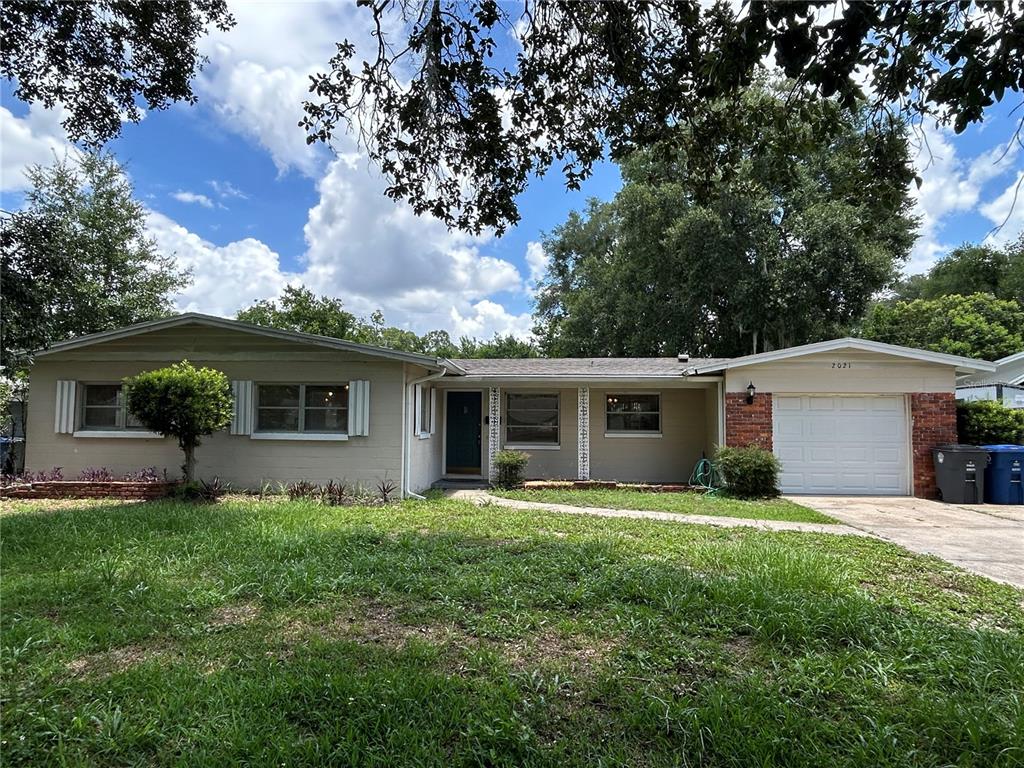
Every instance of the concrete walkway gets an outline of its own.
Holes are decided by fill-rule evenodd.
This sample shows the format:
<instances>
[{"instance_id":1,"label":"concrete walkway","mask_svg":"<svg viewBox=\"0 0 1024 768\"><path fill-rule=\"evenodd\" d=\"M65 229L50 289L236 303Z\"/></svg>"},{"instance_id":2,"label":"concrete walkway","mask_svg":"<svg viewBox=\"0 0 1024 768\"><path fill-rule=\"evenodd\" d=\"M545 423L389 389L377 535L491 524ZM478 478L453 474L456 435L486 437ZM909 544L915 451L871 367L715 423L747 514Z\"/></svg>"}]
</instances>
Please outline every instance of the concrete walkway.
<instances>
[{"instance_id":1,"label":"concrete walkway","mask_svg":"<svg viewBox=\"0 0 1024 768\"><path fill-rule=\"evenodd\" d=\"M793 496L790 500L836 518L847 525L893 542L915 552L935 555L963 568L996 580L1024 588L1024 508L993 505L954 505L908 497L823 497Z\"/></svg>"},{"instance_id":2,"label":"concrete walkway","mask_svg":"<svg viewBox=\"0 0 1024 768\"><path fill-rule=\"evenodd\" d=\"M841 524L824 524L699 515L643 510L633 510L593 507L585 507L562 504L524 501L491 495L486 490L454 490L448 494L451 498L469 501L478 505L493 504L515 509L550 511L570 514L622 518L647 519L689 524L698 524L722 527L748 527L774 531L795 531L844 535L872 536L871 533Z\"/></svg>"}]
</instances>

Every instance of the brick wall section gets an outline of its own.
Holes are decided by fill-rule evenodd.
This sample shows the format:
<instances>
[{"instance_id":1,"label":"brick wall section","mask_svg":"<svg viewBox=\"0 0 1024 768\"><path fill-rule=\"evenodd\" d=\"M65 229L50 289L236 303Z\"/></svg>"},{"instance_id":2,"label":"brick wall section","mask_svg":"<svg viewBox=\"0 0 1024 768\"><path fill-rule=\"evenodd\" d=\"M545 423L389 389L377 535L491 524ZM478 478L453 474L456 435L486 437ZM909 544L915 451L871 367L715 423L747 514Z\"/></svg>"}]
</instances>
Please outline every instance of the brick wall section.
<instances>
[{"instance_id":1,"label":"brick wall section","mask_svg":"<svg viewBox=\"0 0 1024 768\"><path fill-rule=\"evenodd\" d=\"M733 447L744 447L752 445L771 450L773 446L772 415L772 393L757 392L752 404L746 403L746 393L725 393L725 445Z\"/></svg>"},{"instance_id":2,"label":"brick wall section","mask_svg":"<svg viewBox=\"0 0 1024 768\"><path fill-rule=\"evenodd\" d=\"M935 499L938 495L931 449L939 445L957 442L955 394L947 392L938 393L914 393L910 395L912 432L913 472L913 491L915 497Z\"/></svg>"},{"instance_id":3,"label":"brick wall section","mask_svg":"<svg viewBox=\"0 0 1024 768\"><path fill-rule=\"evenodd\" d=\"M144 482L122 481L99 482L79 481L45 481L0 489L0 497L30 499L65 498L112 498L126 500L150 500L167 496L177 483L172 481L168 482Z\"/></svg>"}]
</instances>

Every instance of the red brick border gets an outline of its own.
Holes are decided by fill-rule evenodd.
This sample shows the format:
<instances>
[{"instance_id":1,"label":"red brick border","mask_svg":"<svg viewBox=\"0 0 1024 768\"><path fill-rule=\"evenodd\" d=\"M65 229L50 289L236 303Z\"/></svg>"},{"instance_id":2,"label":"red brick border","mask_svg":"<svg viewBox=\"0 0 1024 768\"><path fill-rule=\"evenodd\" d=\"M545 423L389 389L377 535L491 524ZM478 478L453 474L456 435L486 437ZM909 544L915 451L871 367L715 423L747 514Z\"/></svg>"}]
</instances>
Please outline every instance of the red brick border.
<instances>
[{"instance_id":1,"label":"red brick border","mask_svg":"<svg viewBox=\"0 0 1024 768\"><path fill-rule=\"evenodd\" d=\"M948 392L910 394L913 489L913 495L920 498L938 498L932 453L932 449L940 445L957 442L955 394Z\"/></svg>"},{"instance_id":2,"label":"red brick border","mask_svg":"<svg viewBox=\"0 0 1024 768\"><path fill-rule=\"evenodd\" d=\"M674 484L640 483L621 483L617 481L573 480L530 480L523 483L524 490L581 490L604 489L618 489L654 493L668 493L687 492L705 489L700 486L693 486L681 483Z\"/></svg>"},{"instance_id":3,"label":"red brick border","mask_svg":"<svg viewBox=\"0 0 1024 768\"><path fill-rule=\"evenodd\" d=\"M0 489L0 497L28 499L67 498L113 498L125 500L150 500L164 497L170 494L177 482L173 481L145 482L139 481L42 481Z\"/></svg>"},{"instance_id":4,"label":"red brick border","mask_svg":"<svg viewBox=\"0 0 1024 768\"><path fill-rule=\"evenodd\" d=\"M725 445L732 447L756 446L769 450L773 449L773 420L772 392L758 392L755 396L753 403L746 403L746 393L725 393Z\"/></svg>"}]
</instances>

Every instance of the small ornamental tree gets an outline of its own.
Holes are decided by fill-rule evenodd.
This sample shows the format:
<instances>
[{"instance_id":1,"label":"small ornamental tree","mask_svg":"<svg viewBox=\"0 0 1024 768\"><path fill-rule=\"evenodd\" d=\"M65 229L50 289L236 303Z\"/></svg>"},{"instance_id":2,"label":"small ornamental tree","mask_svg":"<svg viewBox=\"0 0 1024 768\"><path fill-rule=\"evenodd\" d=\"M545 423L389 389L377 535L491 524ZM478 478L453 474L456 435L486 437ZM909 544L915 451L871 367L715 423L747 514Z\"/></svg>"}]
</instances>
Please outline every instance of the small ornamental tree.
<instances>
[{"instance_id":1,"label":"small ornamental tree","mask_svg":"<svg viewBox=\"0 0 1024 768\"><path fill-rule=\"evenodd\" d=\"M222 372L208 368L196 368L186 360L168 367L143 373L124 379L128 392L128 406L130 411L145 427L166 437L176 438L185 458L183 469L185 483L193 483L195 466L195 448L200 445L200 438L225 428L232 421L233 399L229 380Z\"/></svg>"}]
</instances>

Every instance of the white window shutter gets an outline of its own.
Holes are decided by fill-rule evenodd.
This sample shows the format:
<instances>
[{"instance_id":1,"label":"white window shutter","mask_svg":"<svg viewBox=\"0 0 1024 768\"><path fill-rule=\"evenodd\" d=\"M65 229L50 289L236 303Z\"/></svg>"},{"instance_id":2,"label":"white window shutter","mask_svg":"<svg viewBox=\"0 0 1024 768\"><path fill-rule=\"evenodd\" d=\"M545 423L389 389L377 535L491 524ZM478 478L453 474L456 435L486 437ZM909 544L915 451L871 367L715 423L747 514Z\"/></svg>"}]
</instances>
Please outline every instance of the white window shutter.
<instances>
[{"instance_id":1,"label":"white window shutter","mask_svg":"<svg viewBox=\"0 0 1024 768\"><path fill-rule=\"evenodd\" d=\"M437 390L435 387L431 387L430 396L430 415L429 432L433 435L436 430L437 397Z\"/></svg>"},{"instance_id":2,"label":"white window shutter","mask_svg":"<svg viewBox=\"0 0 1024 768\"><path fill-rule=\"evenodd\" d=\"M238 380L230 382L234 399L234 410L229 432L233 435L251 435L253 419L254 386L252 381Z\"/></svg>"},{"instance_id":3,"label":"white window shutter","mask_svg":"<svg viewBox=\"0 0 1024 768\"><path fill-rule=\"evenodd\" d=\"M423 384L416 384L414 387L414 427L413 432L418 435L424 433L424 415L422 411L422 396Z\"/></svg>"},{"instance_id":4,"label":"white window shutter","mask_svg":"<svg viewBox=\"0 0 1024 768\"><path fill-rule=\"evenodd\" d=\"M58 380L56 392L55 425L55 433L61 433L70 434L74 432L75 426L75 404L77 385L77 381Z\"/></svg>"},{"instance_id":5,"label":"white window shutter","mask_svg":"<svg viewBox=\"0 0 1024 768\"><path fill-rule=\"evenodd\" d=\"M349 381L349 425L348 432L349 436L369 436L370 388L370 382L365 380Z\"/></svg>"}]
</instances>

